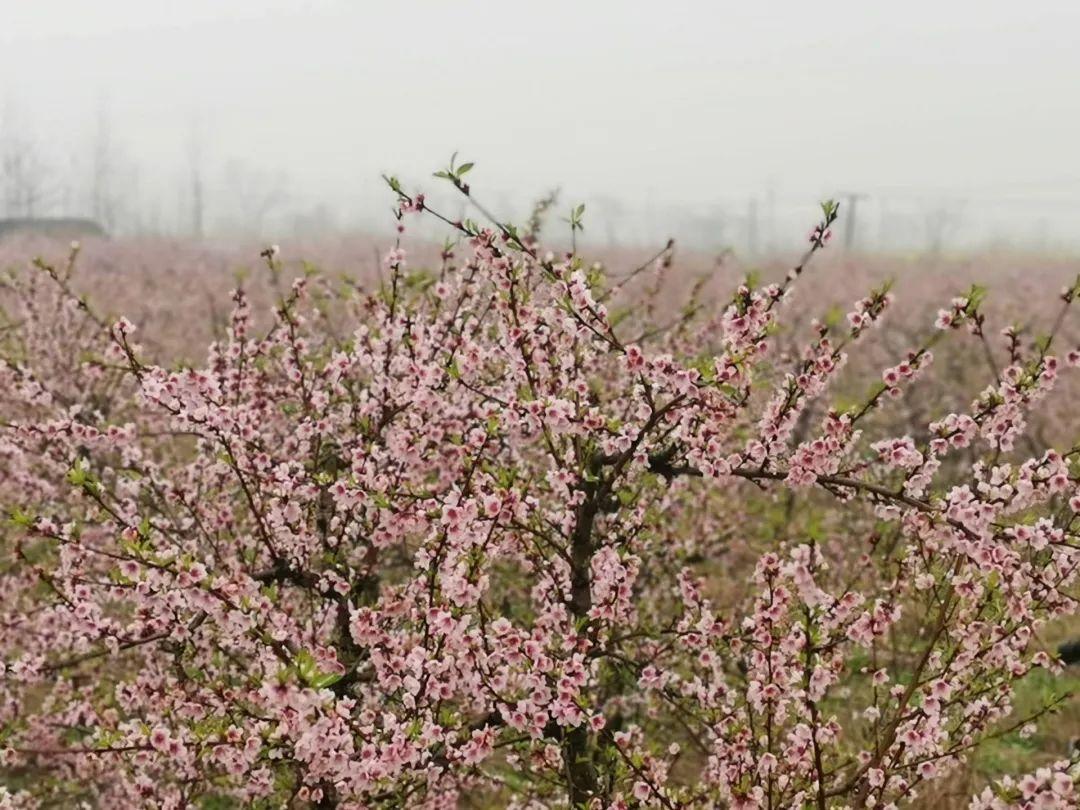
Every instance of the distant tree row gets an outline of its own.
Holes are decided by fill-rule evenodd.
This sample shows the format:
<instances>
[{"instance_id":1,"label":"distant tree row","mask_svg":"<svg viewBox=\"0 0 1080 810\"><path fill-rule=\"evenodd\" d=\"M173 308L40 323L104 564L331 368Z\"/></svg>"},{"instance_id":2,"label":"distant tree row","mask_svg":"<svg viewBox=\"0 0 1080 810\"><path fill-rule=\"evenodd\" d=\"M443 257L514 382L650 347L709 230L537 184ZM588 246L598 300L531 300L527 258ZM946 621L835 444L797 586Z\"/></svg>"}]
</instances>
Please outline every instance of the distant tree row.
<instances>
[{"instance_id":1,"label":"distant tree row","mask_svg":"<svg viewBox=\"0 0 1080 810\"><path fill-rule=\"evenodd\" d=\"M167 193L152 186L115 134L106 106L99 106L96 123L85 143L53 149L10 100L0 110L0 217L7 219L33 219L49 217L88 217L111 233L164 233L201 238L212 232L261 235L272 217L288 217L295 228L308 230L329 229L333 218L325 206L297 213L286 209L290 199L289 181L284 172L261 168L242 158L225 158L212 167L199 125L193 123L187 144L184 167ZM227 202L212 210L215 193ZM172 196L176 200L172 206L163 202Z\"/></svg>"}]
</instances>

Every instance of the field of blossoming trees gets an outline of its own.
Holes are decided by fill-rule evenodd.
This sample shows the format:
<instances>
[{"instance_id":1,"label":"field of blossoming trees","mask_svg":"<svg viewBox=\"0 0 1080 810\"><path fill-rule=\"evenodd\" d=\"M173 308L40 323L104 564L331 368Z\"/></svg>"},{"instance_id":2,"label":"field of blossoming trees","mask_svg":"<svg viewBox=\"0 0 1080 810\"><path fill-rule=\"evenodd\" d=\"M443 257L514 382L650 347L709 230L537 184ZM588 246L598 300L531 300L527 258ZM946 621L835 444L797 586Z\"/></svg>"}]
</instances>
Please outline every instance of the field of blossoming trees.
<instances>
[{"instance_id":1,"label":"field of blossoming trees","mask_svg":"<svg viewBox=\"0 0 1080 810\"><path fill-rule=\"evenodd\" d=\"M450 219L391 177L399 233L374 268L370 246L300 256L275 248L241 258L191 246L132 242L0 246L0 595L0 808L587 808L1078 807L1070 739L1080 734L1079 678L1057 660L1056 644L1080 633L1076 608L1080 539L1080 363L1077 262L1023 257L920 262L848 256L827 245L838 209L826 202L799 258L755 268L679 255L671 243L652 256L566 254L563 238L539 226ZM410 224L426 216L449 235L444 247L410 243ZM440 174L466 198L468 163Z\"/></svg>"}]
</instances>

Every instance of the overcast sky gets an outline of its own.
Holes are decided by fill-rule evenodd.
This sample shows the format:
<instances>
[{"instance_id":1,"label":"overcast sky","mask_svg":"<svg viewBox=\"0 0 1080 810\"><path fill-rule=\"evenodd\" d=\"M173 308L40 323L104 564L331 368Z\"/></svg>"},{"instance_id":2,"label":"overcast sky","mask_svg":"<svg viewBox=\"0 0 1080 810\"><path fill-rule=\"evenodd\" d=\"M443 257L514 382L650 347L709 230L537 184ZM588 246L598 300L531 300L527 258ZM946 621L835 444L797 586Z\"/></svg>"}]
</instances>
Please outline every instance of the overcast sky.
<instances>
[{"instance_id":1,"label":"overcast sky","mask_svg":"<svg viewBox=\"0 0 1080 810\"><path fill-rule=\"evenodd\" d=\"M117 142L154 188L180 182L193 127L200 129L209 172L233 158L287 174L296 198L366 211L378 198L374 180L385 170L422 183L455 149L477 164L473 183L514 206L555 184L582 198L609 197L631 206L711 206L768 190L786 201L841 190L897 195L937 193L1043 207L1057 230L1080 218L1080 4L1074 0L902 2L640 2L612 0L466 2L243 0L0 0L0 95L41 142L56 150L75 149L90 138L100 109L106 110Z\"/></svg>"}]
</instances>

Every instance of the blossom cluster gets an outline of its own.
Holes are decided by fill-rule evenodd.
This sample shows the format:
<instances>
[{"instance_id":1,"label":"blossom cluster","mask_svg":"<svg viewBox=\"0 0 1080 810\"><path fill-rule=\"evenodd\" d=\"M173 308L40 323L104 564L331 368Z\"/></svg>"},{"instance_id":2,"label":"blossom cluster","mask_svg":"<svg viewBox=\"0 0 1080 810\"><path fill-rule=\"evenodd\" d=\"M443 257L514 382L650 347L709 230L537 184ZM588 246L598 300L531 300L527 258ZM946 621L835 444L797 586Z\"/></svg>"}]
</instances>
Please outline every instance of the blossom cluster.
<instances>
[{"instance_id":1,"label":"blossom cluster","mask_svg":"<svg viewBox=\"0 0 1080 810\"><path fill-rule=\"evenodd\" d=\"M1009 363L968 406L889 434L877 419L931 368L932 346L963 322L981 328L980 295L958 296L855 402L830 401L847 362L896 304L886 287L857 300L839 322L822 321L791 357L778 350L785 303L827 240L837 207L826 204L806 254L779 284L742 283L727 303L687 308L671 322L626 297L623 278L573 253L551 254L510 226L447 219L394 181L401 232L411 216L438 216L457 234L433 269L412 270L401 240L385 255L383 282L369 289L313 275L284 288L265 329L238 288L226 330L199 365L166 366L138 342L151 325L101 317L70 289L73 269L41 264L6 285L18 325L0 337L0 497L10 519L0 534L0 807L95 806L393 807L450 808L478 802L514 808L895 807L935 790L986 739L1040 719L1014 713L1014 686L1035 668L1058 666L1036 641L1041 624L1076 611L1080 448L1032 448L1022 442L1030 416L1071 363L1057 361L1057 332L1030 344L1007 334ZM975 808L1075 806L1068 762L986 787ZM462 166L448 176L471 199ZM271 272L280 272L278 251L265 253ZM1063 294L1061 322L1076 295Z\"/></svg>"}]
</instances>

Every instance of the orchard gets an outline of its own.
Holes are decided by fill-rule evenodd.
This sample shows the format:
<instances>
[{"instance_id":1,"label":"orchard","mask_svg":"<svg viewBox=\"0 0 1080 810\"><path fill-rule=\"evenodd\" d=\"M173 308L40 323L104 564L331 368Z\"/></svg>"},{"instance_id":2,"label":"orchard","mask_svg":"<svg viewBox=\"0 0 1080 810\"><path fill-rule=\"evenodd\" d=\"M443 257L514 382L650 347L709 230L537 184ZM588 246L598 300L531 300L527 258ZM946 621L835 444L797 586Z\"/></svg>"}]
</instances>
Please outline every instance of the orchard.
<instances>
[{"instance_id":1,"label":"orchard","mask_svg":"<svg viewBox=\"0 0 1080 810\"><path fill-rule=\"evenodd\" d=\"M885 351L874 340L905 305L888 285L850 292L842 310L797 325L800 289L828 241L839 207L827 201L800 257L786 276L750 278L720 296L691 284L681 304L657 304L676 259L671 243L638 267L608 267L575 250L546 249L539 216L520 228L487 216L457 221L388 177L400 236L369 283L306 272L288 284L277 248L264 252L264 272L282 284L269 317L236 288L226 329L196 364L166 363L140 344L156 327L112 315L78 292L79 248L64 262L27 262L3 278L0 373L0 808L668 808L884 808L933 805L994 739L1031 736L1068 701L1065 693L1017 706L1017 689L1063 669L1039 629L1076 613L1080 556L1080 444L1049 445L1029 427L1080 361L1066 337L1079 286L1041 290L1054 314L1036 330L991 322L983 288L960 288L936 306L902 313L914 327L909 345ZM1068 750L1037 768L973 784L961 807L1066 809L1080 802ZM432 263L412 265L407 228L426 216L451 235ZM934 365L946 351L979 389L959 405L948 399L959 377ZM474 204L464 163L438 174ZM845 378L861 352L885 360ZM580 207L569 216L571 237L584 226Z\"/></svg>"}]
</instances>

